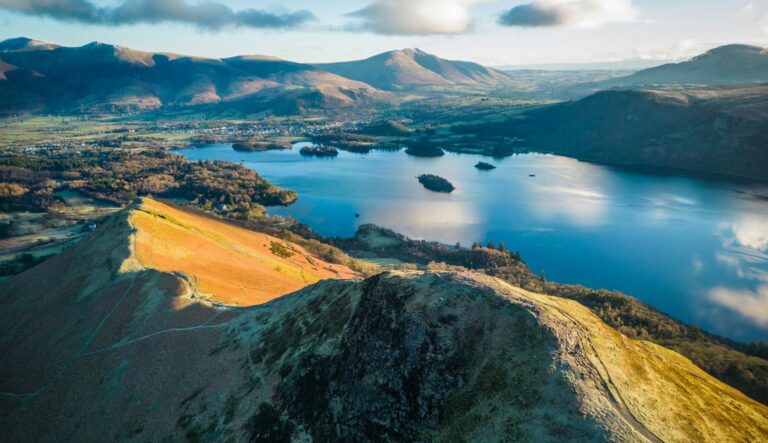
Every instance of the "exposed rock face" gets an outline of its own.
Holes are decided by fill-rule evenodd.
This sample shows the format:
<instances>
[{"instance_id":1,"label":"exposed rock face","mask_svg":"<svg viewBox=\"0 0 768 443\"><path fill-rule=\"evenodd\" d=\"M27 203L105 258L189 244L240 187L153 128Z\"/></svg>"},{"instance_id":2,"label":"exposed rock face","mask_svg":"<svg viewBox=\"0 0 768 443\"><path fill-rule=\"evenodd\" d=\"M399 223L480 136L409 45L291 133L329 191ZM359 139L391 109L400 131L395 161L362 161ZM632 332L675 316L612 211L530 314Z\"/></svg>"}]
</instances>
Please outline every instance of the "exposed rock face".
<instances>
[{"instance_id":1,"label":"exposed rock face","mask_svg":"<svg viewBox=\"0 0 768 443\"><path fill-rule=\"evenodd\" d=\"M379 275L362 284L356 307L339 333L337 351L330 355L323 355L313 350L300 356L297 365L289 364L289 374L278 389L278 395L292 417L317 440L373 440L414 441L431 439L438 435L458 437L486 412L487 401L502 396L508 385L505 365L514 364L519 372L546 374L544 362L525 358L537 348L546 356L545 343L554 344L552 337L540 330L506 348L495 350L490 345L497 340L499 324L495 321L508 314L518 327L535 328L533 319L520 308L507 309L500 303L484 307L481 291L468 287L455 288L460 294L451 294L450 282L438 276L421 276L411 280ZM512 389L526 398L505 398L522 409L541 402L540 384L533 379ZM458 316L454 314L457 304L477 308L473 315ZM514 424L519 435L526 435L528 425L520 421ZM475 315L487 318L488 322L474 323ZM507 361L500 366L495 360L503 355ZM472 417L472 410L477 410L477 417Z\"/></svg>"},{"instance_id":2,"label":"exposed rock face","mask_svg":"<svg viewBox=\"0 0 768 443\"><path fill-rule=\"evenodd\" d=\"M387 273L361 281L326 280L263 305L243 309L209 301L196 292L194 280L141 267L132 251L130 228L118 218L73 249L2 284L0 295L0 441L208 440L237 441L421 441L440 440L507 441L756 441L768 433L768 409L710 377L674 352L620 335L576 302L528 293L485 276L460 273ZM61 275L55 284L47 275Z\"/></svg>"}]
</instances>

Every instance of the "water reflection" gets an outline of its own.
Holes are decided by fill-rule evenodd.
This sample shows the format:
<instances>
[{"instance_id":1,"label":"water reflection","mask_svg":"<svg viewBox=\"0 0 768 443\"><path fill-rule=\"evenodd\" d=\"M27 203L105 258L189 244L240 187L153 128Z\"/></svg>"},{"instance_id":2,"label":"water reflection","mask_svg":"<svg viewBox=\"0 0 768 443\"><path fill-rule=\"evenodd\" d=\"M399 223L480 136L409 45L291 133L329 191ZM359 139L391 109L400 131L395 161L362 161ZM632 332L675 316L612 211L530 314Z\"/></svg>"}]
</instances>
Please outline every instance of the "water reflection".
<instances>
[{"instance_id":1,"label":"water reflection","mask_svg":"<svg viewBox=\"0 0 768 443\"><path fill-rule=\"evenodd\" d=\"M383 226L400 226L405 228L403 233L417 239L427 239L447 242L456 241L451 239L462 238L473 235L473 227L484 221L482 215L471 202L445 199L437 201L418 201L400 200L391 204L383 204L371 206L366 210L365 219Z\"/></svg>"},{"instance_id":2,"label":"water reflection","mask_svg":"<svg viewBox=\"0 0 768 443\"><path fill-rule=\"evenodd\" d=\"M605 222L607 206L603 193L587 188L572 188L561 186L547 186L536 184L531 186L531 191L537 195L531 207L542 219L557 219L564 218L577 225L588 226L595 226Z\"/></svg>"},{"instance_id":3,"label":"water reflection","mask_svg":"<svg viewBox=\"0 0 768 443\"><path fill-rule=\"evenodd\" d=\"M754 216L747 216L735 223L726 226L723 230L726 243L724 246L730 246L737 245L749 248L756 251L766 251L768 248L768 217Z\"/></svg>"},{"instance_id":4,"label":"water reflection","mask_svg":"<svg viewBox=\"0 0 768 443\"><path fill-rule=\"evenodd\" d=\"M768 285L761 285L754 291L733 289L720 287L712 289L709 293L709 299L740 314L744 317L752 321L758 326L768 329Z\"/></svg>"},{"instance_id":5,"label":"water reflection","mask_svg":"<svg viewBox=\"0 0 768 443\"><path fill-rule=\"evenodd\" d=\"M716 261L743 281L740 287L731 287L719 286L710 290L708 294L710 300L726 308L733 310L758 326L768 329L768 271L765 267L768 257L768 217L756 216L745 216L735 223L722 225L718 234L722 241L723 250L715 253ZM753 288L743 288L745 283Z\"/></svg>"},{"instance_id":6,"label":"water reflection","mask_svg":"<svg viewBox=\"0 0 768 443\"><path fill-rule=\"evenodd\" d=\"M519 250L535 273L544 270L551 280L617 290L631 294L676 317L721 335L743 340L768 339L768 328L761 313L766 312L764 288L768 283L768 201L752 197L768 194L768 186L715 182L676 176L646 175L548 155L521 155L499 160L470 155L449 155L435 159L414 158L401 152L374 152L364 155L342 152L334 159L304 158L294 151L255 153L235 153L228 144L180 151L191 159L240 160L279 186L296 190L301 197L289 208L270 208L270 213L293 216L327 236L350 236L361 223L376 223L415 238L467 244L477 241L501 241L514 250ZM421 173L433 173L451 180L458 190L449 195L428 192L414 178ZM494 163L498 169L488 172L477 171L473 166L480 160Z\"/></svg>"}]
</instances>

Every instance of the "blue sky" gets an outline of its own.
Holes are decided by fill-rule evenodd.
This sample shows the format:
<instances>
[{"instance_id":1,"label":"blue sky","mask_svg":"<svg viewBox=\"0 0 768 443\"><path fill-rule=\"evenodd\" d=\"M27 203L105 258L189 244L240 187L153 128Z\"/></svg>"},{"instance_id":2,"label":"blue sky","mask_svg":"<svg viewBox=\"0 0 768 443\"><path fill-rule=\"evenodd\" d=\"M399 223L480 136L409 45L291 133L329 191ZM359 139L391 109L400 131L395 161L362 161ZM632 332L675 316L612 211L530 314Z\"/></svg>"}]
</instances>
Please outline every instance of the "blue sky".
<instances>
[{"instance_id":1,"label":"blue sky","mask_svg":"<svg viewBox=\"0 0 768 443\"><path fill-rule=\"evenodd\" d=\"M216 4L211 12L195 13L185 8L201 4L198 0L0 0L0 38L24 36L71 45L79 45L95 40L119 44L138 49L220 57L241 54L269 54L296 61L318 62L361 58L390 49L417 47L447 58L471 60L490 65L604 61L640 58L674 59L693 55L720 44L745 43L768 46L768 0L396 0L272 1L250 0L206 0ZM240 11L258 11L257 20L252 20ZM86 12L74 18L73 10Z\"/></svg>"}]
</instances>

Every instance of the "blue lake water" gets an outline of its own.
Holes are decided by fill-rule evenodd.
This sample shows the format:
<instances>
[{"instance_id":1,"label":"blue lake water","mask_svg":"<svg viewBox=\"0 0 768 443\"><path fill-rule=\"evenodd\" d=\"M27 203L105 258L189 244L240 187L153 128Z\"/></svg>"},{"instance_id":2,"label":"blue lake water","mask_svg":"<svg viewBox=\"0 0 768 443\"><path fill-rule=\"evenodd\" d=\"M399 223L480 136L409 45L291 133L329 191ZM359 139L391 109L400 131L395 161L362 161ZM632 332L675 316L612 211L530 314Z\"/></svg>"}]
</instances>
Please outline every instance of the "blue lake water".
<instances>
[{"instance_id":1,"label":"blue lake water","mask_svg":"<svg viewBox=\"0 0 768 443\"><path fill-rule=\"evenodd\" d=\"M645 174L548 155L528 154L497 160L475 155L449 154L440 158L416 158L400 152L374 151L365 155L341 151L336 158L303 158L297 150L256 153L235 152L230 145L205 145L178 151L189 159L241 161L274 184L297 191L300 199L288 208L270 208L269 213L295 217L324 236L351 236L359 224L374 223L415 238L468 245L476 241L503 241L511 250L518 250L534 272L544 271L549 280L622 291L638 298L675 317L721 335L741 340L768 340L768 184L744 183L669 175ZM414 177L423 173L433 173L449 179L458 189L451 194L439 194L424 189ZM472 167L480 160L496 164L497 170L482 172Z\"/></svg>"}]
</instances>

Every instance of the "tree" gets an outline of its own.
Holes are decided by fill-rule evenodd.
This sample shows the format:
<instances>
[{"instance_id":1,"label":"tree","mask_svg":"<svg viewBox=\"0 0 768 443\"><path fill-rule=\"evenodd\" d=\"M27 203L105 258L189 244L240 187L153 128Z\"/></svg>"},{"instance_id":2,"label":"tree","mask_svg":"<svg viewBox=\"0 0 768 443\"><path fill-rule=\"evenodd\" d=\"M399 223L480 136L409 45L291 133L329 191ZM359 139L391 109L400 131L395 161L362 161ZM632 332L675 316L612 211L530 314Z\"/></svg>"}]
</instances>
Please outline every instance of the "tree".
<instances>
[{"instance_id":1,"label":"tree","mask_svg":"<svg viewBox=\"0 0 768 443\"><path fill-rule=\"evenodd\" d=\"M462 249L461 248L461 243L459 242L458 241L455 245L455 249L458 250Z\"/></svg>"},{"instance_id":2,"label":"tree","mask_svg":"<svg viewBox=\"0 0 768 443\"><path fill-rule=\"evenodd\" d=\"M488 241L487 246L488 249L496 249L496 246L494 242L492 241Z\"/></svg>"},{"instance_id":3,"label":"tree","mask_svg":"<svg viewBox=\"0 0 768 443\"><path fill-rule=\"evenodd\" d=\"M498 250L504 253L508 253L509 252L504 242L503 241L499 243L499 245Z\"/></svg>"}]
</instances>

